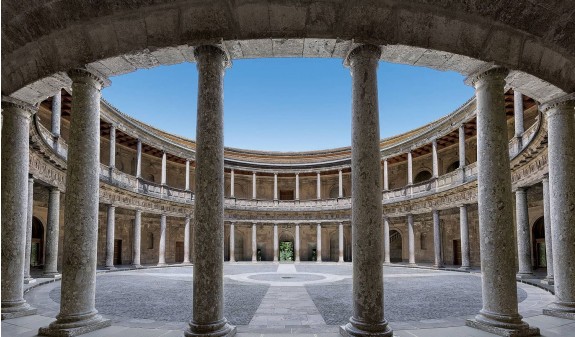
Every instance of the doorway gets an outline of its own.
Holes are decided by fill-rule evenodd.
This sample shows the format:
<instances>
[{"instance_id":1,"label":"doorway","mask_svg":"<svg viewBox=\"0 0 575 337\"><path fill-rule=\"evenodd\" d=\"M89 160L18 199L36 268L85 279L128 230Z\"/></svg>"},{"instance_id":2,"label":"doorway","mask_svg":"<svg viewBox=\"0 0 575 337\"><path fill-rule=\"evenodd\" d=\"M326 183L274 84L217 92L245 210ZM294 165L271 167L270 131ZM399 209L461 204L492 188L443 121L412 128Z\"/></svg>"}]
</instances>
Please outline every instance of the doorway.
<instances>
[{"instance_id":1,"label":"doorway","mask_svg":"<svg viewBox=\"0 0 575 337\"><path fill-rule=\"evenodd\" d=\"M39 219L33 216L32 225L32 231L31 246L30 265L34 267L39 266L43 264L44 234L44 229L43 225Z\"/></svg>"},{"instance_id":2,"label":"doorway","mask_svg":"<svg viewBox=\"0 0 575 337\"><path fill-rule=\"evenodd\" d=\"M122 240L114 240L114 265L121 265L122 263Z\"/></svg>"},{"instance_id":3,"label":"doorway","mask_svg":"<svg viewBox=\"0 0 575 337\"><path fill-rule=\"evenodd\" d=\"M390 262L401 262L403 261L402 254L402 237L400 232L396 230L390 230Z\"/></svg>"},{"instance_id":4,"label":"doorway","mask_svg":"<svg viewBox=\"0 0 575 337\"><path fill-rule=\"evenodd\" d=\"M456 265L460 265L462 264L461 245L461 240L453 240L453 264Z\"/></svg>"},{"instance_id":5,"label":"doorway","mask_svg":"<svg viewBox=\"0 0 575 337\"><path fill-rule=\"evenodd\" d=\"M534 224L532 228L533 248L533 253L535 265L535 268L547 268L546 253L545 233L544 224L544 217L540 217Z\"/></svg>"},{"instance_id":6,"label":"doorway","mask_svg":"<svg viewBox=\"0 0 575 337\"><path fill-rule=\"evenodd\" d=\"M175 251L175 262L178 263L183 263L184 259L184 242L178 241L176 242Z\"/></svg>"},{"instance_id":7,"label":"doorway","mask_svg":"<svg viewBox=\"0 0 575 337\"><path fill-rule=\"evenodd\" d=\"M294 239L292 234L286 231L282 231L279 237L279 261L293 262L295 254L294 253Z\"/></svg>"}]
</instances>

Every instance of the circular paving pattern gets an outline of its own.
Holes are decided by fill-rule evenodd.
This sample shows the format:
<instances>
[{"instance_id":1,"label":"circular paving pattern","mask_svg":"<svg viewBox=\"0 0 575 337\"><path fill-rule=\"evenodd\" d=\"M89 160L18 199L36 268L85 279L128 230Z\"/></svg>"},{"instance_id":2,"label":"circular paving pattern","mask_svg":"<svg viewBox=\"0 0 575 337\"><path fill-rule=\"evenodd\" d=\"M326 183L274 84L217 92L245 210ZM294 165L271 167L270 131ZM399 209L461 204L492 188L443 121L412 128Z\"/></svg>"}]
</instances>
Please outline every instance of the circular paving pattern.
<instances>
[{"instance_id":1,"label":"circular paving pattern","mask_svg":"<svg viewBox=\"0 0 575 337\"><path fill-rule=\"evenodd\" d=\"M255 274L248 276L249 279L256 280L276 282L298 282L315 281L327 279L324 275L315 274L299 273L292 274L266 273L261 274Z\"/></svg>"}]
</instances>

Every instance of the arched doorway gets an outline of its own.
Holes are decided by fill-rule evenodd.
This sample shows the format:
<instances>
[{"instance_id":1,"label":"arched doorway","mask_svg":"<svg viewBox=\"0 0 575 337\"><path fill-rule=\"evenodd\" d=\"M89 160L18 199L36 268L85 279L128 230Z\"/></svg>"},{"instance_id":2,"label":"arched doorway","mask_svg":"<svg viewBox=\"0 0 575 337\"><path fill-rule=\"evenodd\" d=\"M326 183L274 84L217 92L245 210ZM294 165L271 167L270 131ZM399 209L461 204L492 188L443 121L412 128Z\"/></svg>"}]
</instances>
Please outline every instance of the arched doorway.
<instances>
[{"instance_id":1,"label":"arched doorway","mask_svg":"<svg viewBox=\"0 0 575 337\"><path fill-rule=\"evenodd\" d=\"M37 218L33 216L32 225L32 231L31 248L30 263L32 267L43 265L43 261L44 253L43 255L44 243L44 227L41 221Z\"/></svg>"},{"instance_id":2,"label":"arched doorway","mask_svg":"<svg viewBox=\"0 0 575 337\"><path fill-rule=\"evenodd\" d=\"M390 262L402 262L402 237L400 232L396 230L390 230Z\"/></svg>"},{"instance_id":3,"label":"arched doorway","mask_svg":"<svg viewBox=\"0 0 575 337\"><path fill-rule=\"evenodd\" d=\"M335 262L339 261L339 233L340 232L336 231L330 234L330 261L334 261Z\"/></svg>"},{"instance_id":4,"label":"arched doorway","mask_svg":"<svg viewBox=\"0 0 575 337\"><path fill-rule=\"evenodd\" d=\"M414 184L420 183L431 179L432 178L432 174L430 171L424 170L417 174L414 180Z\"/></svg>"},{"instance_id":5,"label":"arched doorway","mask_svg":"<svg viewBox=\"0 0 575 337\"><path fill-rule=\"evenodd\" d=\"M540 217L534 224L532 227L533 249L533 253L535 265L535 268L546 268L547 264L546 257L545 234L544 223L544 218Z\"/></svg>"},{"instance_id":6,"label":"arched doorway","mask_svg":"<svg viewBox=\"0 0 575 337\"><path fill-rule=\"evenodd\" d=\"M282 232L279 236L279 260L288 262L290 261L294 261L295 257L294 252L294 238L292 234L286 231L282 231Z\"/></svg>"}]
</instances>

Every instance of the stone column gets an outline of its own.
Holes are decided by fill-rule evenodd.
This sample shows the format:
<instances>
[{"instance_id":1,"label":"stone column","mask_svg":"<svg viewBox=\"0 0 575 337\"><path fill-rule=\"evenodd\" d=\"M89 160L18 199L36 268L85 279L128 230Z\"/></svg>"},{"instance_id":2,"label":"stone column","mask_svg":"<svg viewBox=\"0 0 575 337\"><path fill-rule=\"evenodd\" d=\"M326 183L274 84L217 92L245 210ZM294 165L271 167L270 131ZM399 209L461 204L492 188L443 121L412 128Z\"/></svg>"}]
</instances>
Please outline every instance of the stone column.
<instances>
[{"instance_id":1,"label":"stone column","mask_svg":"<svg viewBox=\"0 0 575 337\"><path fill-rule=\"evenodd\" d=\"M524 278L533 276L531 256L531 239L529 221L527 197L527 191L523 188L518 188L515 194L516 198L516 227L517 233L518 255L518 272L517 277Z\"/></svg>"},{"instance_id":2,"label":"stone column","mask_svg":"<svg viewBox=\"0 0 575 337\"><path fill-rule=\"evenodd\" d=\"M104 85L109 84L108 80L84 69L75 69L67 72L71 79L74 96L72 103L70 133L68 144L68 155L67 160L64 228L60 311L56 320L47 327L39 329L39 335L50 336L75 336L109 326L111 322L101 317L95 308L95 294L98 230L100 151L100 91Z\"/></svg>"},{"instance_id":3,"label":"stone column","mask_svg":"<svg viewBox=\"0 0 575 337\"><path fill-rule=\"evenodd\" d=\"M575 220L575 176L572 171L575 166L575 122L574 118L575 94L571 94L563 98L546 104L542 110L547 114L548 126L548 155L549 177L550 214L553 250L553 265L555 288L555 298L554 303L544 310L545 314L575 319L575 278L573 274L575 267L575 232L574 228Z\"/></svg>"},{"instance_id":4,"label":"stone column","mask_svg":"<svg viewBox=\"0 0 575 337\"><path fill-rule=\"evenodd\" d=\"M438 153L437 140L433 140L432 143L432 174L435 179L439 177L439 170L438 157Z\"/></svg>"},{"instance_id":5,"label":"stone column","mask_svg":"<svg viewBox=\"0 0 575 337\"><path fill-rule=\"evenodd\" d=\"M433 223L434 245L434 268L443 268L444 266L442 255L442 244L440 224L439 210L433 210Z\"/></svg>"},{"instance_id":6,"label":"stone column","mask_svg":"<svg viewBox=\"0 0 575 337\"><path fill-rule=\"evenodd\" d=\"M253 172L252 179L252 199L257 199L257 194L256 177L256 172Z\"/></svg>"},{"instance_id":7,"label":"stone column","mask_svg":"<svg viewBox=\"0 0 575 337\"><path fill-rule=\"evenodd\" d=\"M185 219L184 236L184 259L183 263L185 264L189 264L190 262L190 217L186 215Z\"/></svg>"},{"instance_id":8,"label":"stone column","mask_svg":"<svg viewBox=\"0 0 575 337\"><path fill-rule=\"evenodd\" d=\"M132 266L135 268L141 268L141 229L141 214L143 213L138 208L135 212L135 215L133 231L132 257Z\"/></svg>"},{"instance_id":9,"label":"stone column","mask_svg":"<svg viewBox=\"0 0 575 337\"><path fill-rule=\"evenodd\" d=\"M321 199L321 177L320 172L317 172L317 199Z\"/></svg>"},{"instance_id":10,"label":"stone column","mask_svg":"<svg viewBox=\"0 0 575 337\"><path fill-rule=\"evenodd\" d=\"M389 186L388 169L388 162L387 158L385 159L384 160L384 168L383 166L384 174L384 181L383 179L384 189L385 191L389 190Z\"/></svg>"},{"instance_id":11,"label":"stone column","mask_svg":"<svg viewBox=\"0 0 575 337\"><path fill-rule=\"evenodd\" d=\"M277 173L274 173L274 187L273 185L274 190L273 194L274 196L274 200L278 200L278 188Z\"/></svg>"},{"instance_id":12,"label":"stone column","mask_svg":"<svg viewBox=\"0 0 575 337\"><path fill-rule=\"evenodd\" d=\"M295 195L295 200L299 200L300 199L299 188L299 173L296 173L296 178Z\"/></svg>"},{"instance_id":13,"label":"stone column","mask_svg":"<svg viewBox=\"0 0 575 337\"><path fill-rule=\"evenodd\" d=\"M2 116L3 122L1 136L1 186L0 190L2 214L1 219L1 271L2 275L1 282L1 320L35 314L37 309L32 309L23 298L23 286L25 250L30 247L25 247L26 238L28 198L27 193L29 165L29 129L31 115L36 112L36 108L18 100L2 96Z\"/></svg>"},{"instance_id":14,"label":"stone column","mask_svg":"<svg viewBox=\"0 0 575 337\"><path fill-rule=\"evenodd\" d=\"M295 248L295 261L296 263L300 262L300 225L298 224L296 224L295 231L295 244L294 242Z\"/></svg>"},{"instance_id":15,"label":"stone column","mask_svg":"<svg viewBox=\"0 0 575 337\"><path fill-rule=\"evenodd\" d=\"M165 259L166 243L166 234L167 222L167 218L165 214L161 214L160 221L160 234L159 249L158 266L161 266L166 265Z\"/></svg>"},{"instance_id":16,"label":"stone column","mask_svg":"<svg viewBox=\"0 0 575 337\"><path fill-rule=\"evenodd\" d=\"M538 333L538 329L530 329L518 313L515 259L515 239L513 217L510 165L504 97L505 79L509 71L502 68L495 68L469 77L476 90L477 114L478 195L479 215L480 245L482 280L483 307L475 319L467 321L467 325L497 334L513 334L517 336L526 336Z\"/></svg>"},{"instance_id":17,"label":"stone column","mask_svg":"<svg viewBox=\"0 0 575 337\"><path fill-rule=\"evenodd\" d=\"M257 262L257 238L256 225L254 222L252 225L252 262Z\"/></svg>"},{"instance_id":18,"label":"stone column","mask_svg":"<svg viewBox=\"0 0 575 337\"><path fill-rule=\"evenodd\" d=\"M26 231L25 247L26 247L25 253L24 270L24 283L27 284L35 283L37 281L30 276L31 254L31 243L32 233L33 211L33 198L34 178L30 175L28 180L27 195L28 193L27 208Z\"/></svg>"},{"instance_id":19,"label":"stone column","mask_svg":"<svg viewBox=\"0 0 575 337\"><path fill-rule=\"evenodd\" d=\"M136 168L136 178L141 178L142 158L142 143L140 139L138 139L137 142L137 149Z\"/></svg>"},{"instance_id":20,"label":"stone column","mask_svg":"<svg viewBox=\"0 0 575 337\"><path fill-rule=\"evenodd\" d=\"M384 217L384 262L385 264L389 264L391 263L390 258L390 234L389 223L389 219L388 217Z\"/></svg>"},{"instance_id":21,"label":"stone column","mask_svg":"<svg viewBox=\"0 0 575 337\"><path fill-rule=\"evenodd\" d=\"M470 256L469 233L468 224L467 209L467 205L459 205L460 215L460 231L461 247L461 251L462 263L460 269L465 270L470 270Z\"/></svg>"},{"instance_id":22,"label":"stone column","mask_svg":"<svg viewBox=\"0 0 575 337\"><path fill-rule=\"evenodd\" d=\"M316 261L318 262L322 262L321 240L321 223L319 223L317 224L316 235L316 242L317 240L316 253L317 258Z\"/></svg>"},{"instance_id":23,"label":"stone column","mask_svg":"<svg viewBox=\"0 0 575 337\"><path fill-rule=\"evenodd\" d=\"M465 132L464 125L459 126L459 133L458 131L459 139L459 168L464 168L466 165L466 158L465 137Z\"/></svg>"},{"instance_id":24,"label":"stone column","mask_svg":"<svg viewBox=\"0 0 575 337\"><path fill-rule=\"evenodd\" d=\"M552 231L550 209L549 181L549 176L547 173L542 180L543 188L544 215L545 238L547 270L547 275L543 282L553 286L554 282L552 243Z\"/></svg>"},{"instance_id":25,"label":"stone column","mask_svg":"<svg viewBox=\"0 0 575 337\"><path fill-rule=\"evenodd\" d=\"M339 256L338 261L339 263L343 263L344 261L344 238L343 227L343 223L339 223L339 244L338 248Z\"/></svg>"},{"instance_id":26,"label":"stone column","mask_svg":"<svg viewBox=\"0 0 575 337\"><path fill-rule=\"evenodd\" d=\"M412 157L412 153L411 151L407 153L408 165L408 170L407 174L408 180L408 185L412 185L413 183L413 170Z\"/></svg>"},{"instance_id":27,"label":"stone column","mask_svg":"<svg viewBox=\"0 0 575 337\"><path fill-rule=\"evenodd\" d=\"M339 328L342 336L392 336L393 334L384 317L383 276L382 264L383 260L381 235L382 209L379 117L377 95L377 67L381 52L379 47L371 45L360 45L350 52L346 61L350 68L352 77L352 158L351 163L352 185L352 233L353 247L362 247L358 249L353 249L353 314L348 324Z\"/></svg>"},{"instance_id":28,"label":"stone column","mask_svg":"<svg viewBox=\"0 0 575 337\"><path fill-rule=\"evenodd\" d=\"M52 106L51 113L52 111L51 120L51 130L54 137L60 137L61 121L61 90L59 90L52 98Z\"/></svg>"},{"instance_id":29,"label":"stone column","mask_svg":"<svg viewBox=\"0 0 575 337\"><path fill-rule=\"evenodd\" d=\"M184 336L234 336L236 328L230 325L224 316L223 271L224 223L224 186L223 85L224 69L228 61L226 53L218 47L211 45L203 45L195 48L194 53L198 71L198 90L196 151L195 224L196 224L194 241L195 259L193 286L193 315Z\"/></svg>"},{"instance_id":30,"label":"stone column","mask_svg":"<svg viewBox=\"0 0 575 337\"><path fill-rule=\"evenodd\" d=\"M339 177L338 182L339 191L338 196L339 198L343 198L343 182L342 169L339 169L338 172Z\"/></svg>"},{"instance_id":31,"label":"stone column","mask_svg":"<svg viewBox=\"0 0 575 337\"><path fill-rule=\"evenodd\" d=\"M106 239L106 252L105 269L115 269L114 264L114 251L115 229L115 206L111 204L107 206L107 216Z\"/></svg>"},{"instance_id":32,"label":"stone column","mask_svg":"<svg viewBox=\"0 0 575 337\"><path fill-rule=\"evenodd\" d=\"M44 277L51 277L55 278L60 276L57 266L58 262L59 225L60 215L60 191L55 187L51 187L49 192L48 205L48 215L46 235L45 256L44 272L43 273Z\"/></svg>"},{"instance_id":33,"label":"stone column","mask_svg":"<svg viewBox=\"0 0 575 337\"><path fill-rule=\"evenodd\" d=\"M409 261L409 265L414 265L416 264L415 259L415 244L414 227L413 229L414 224L413 215L408 213L407 217L408 229L408 241Z\"/></svg>"},{"instance_id":34,"label":"stone column","mask_svg":"<svg viewBox=\"0 0 575 337\"><path fill-rule=\"evenodd\" d=\"M273 231L273 262L278 262L278 252L279 248L278 237L278 231L277 224L274 224Z\"/></svg>"},{"instance_id":35,"label":"stone column","mask_svg":"<svg viewBox=\"0 0 575 337\"><path fill-rule=\"evenodd\" d=\"M186 159L185 174L185 190L188 191L190 190L190 160L188 159ZM232 198L233 196L233 178L232 179ZM232 172L232 177L233 177L233 173Z\"/></svg>"},{"instance_id":36,"label":"stone column","mask_svg":"<svg viewBox=\"0 0 575 337\"><path fill-rule=\"evenodd\" d=\"M110 170L115 168L116 148L116 127L113 125L110 126L109 147L109 166Z\"/></svg>"},{"instance_id":37,"label":"stone column","mask_svg":"<svg viewBox=\"0 0 575 337\"><path fill-rule=\"evenodd\" d=\"M515 137L521 138L524 132L524 116L523 95L518 91L514 89L514 111L515 133Z\"/></svg>"},{"instance_id":38,"label":"stone column","mask_svg":"<svg viewBox=\"0 0 575 337\"><path fill-rule=\"evenodd\" d=\"M229 257L230 255L229 260L231 262L235 262L235 224L232 222L230 225L230 229L229 246L229 250L230 252Z\"/></svg>"},{"instance_id":39,"label":"stone column","mask_svg":"<svg viewBox=\"0 0 575 337\"><path fill-rule=\"evenodd\" d=\"M235 173L233 169L231 170L230 179L230 197L233 198L235 197Z\"/></svg>"},{"instance_id":40,"label":"stone column","mask_svg":"<svg viewBox=\"0 0 575 337\"><path fill-rule=\"evenodd\" d=\"M167 167L167 153L164 151L162 155L161 174L161 185L166 185L167 181L167 171L166 173Z\"/></svg>"}]
</instances>

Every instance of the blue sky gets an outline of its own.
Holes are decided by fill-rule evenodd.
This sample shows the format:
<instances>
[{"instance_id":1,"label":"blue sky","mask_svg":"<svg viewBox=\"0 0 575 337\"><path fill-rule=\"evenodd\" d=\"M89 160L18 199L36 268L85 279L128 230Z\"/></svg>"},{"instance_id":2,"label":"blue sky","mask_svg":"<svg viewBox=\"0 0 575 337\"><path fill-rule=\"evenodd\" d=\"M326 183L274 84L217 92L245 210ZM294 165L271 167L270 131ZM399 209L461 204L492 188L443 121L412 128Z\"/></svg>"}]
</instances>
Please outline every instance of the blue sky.
<instances>
[{"instance_id":1,"label":"blue sky","mask_svg":"<svg viewBox=\"0 0 575 337\"><path fill-rule=\"evenodd\" d=\"M351 78L349 70L343 66L340 59L294 59L264 59L234 60L233 66L226 70L224 86L224 146L248 149L276 151L301 151L333 148L351 145ZM463 76L453 72L442 72L425 68L379 62L378 82L381 138L396 135L425 124L453 111L473 95L473 89L463 84ZM187 63L144 70L112 78L112 85L103 91L104 98L122 111L144 122L166 131L194 139L196 130L197 72L195 64Z\"/></svg>"}]
</instances>

